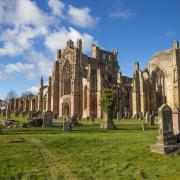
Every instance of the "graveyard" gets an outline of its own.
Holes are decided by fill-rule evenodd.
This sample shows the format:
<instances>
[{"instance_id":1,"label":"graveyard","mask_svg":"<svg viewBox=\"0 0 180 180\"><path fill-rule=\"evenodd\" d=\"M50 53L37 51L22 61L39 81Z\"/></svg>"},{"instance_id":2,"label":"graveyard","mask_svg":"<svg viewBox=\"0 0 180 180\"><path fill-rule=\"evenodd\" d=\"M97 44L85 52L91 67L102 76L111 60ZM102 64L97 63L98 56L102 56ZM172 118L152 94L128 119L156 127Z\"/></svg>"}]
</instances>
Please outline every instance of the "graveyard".
<instances>
[{"instance_id":1,"label":"graveyard","mask_svg":"<svg viewBox=\"0 0 180 180\"><path fill-rule=\"evenodd\" d=\"M114 130L104 130L100 129L100 121L98 120L93 121L82 120L80 127L74 127L72 131L68 132L63 132L63 129L58 127L51 127L10 128L3 129L3 133L0 137L0 163L0 179L11 179L20 178L41 179L45 178L52 179L130 179L179 179L180 175L179 166L180 160L180 156L175 154L164 156L165 155L149 152L150 145L155 143L158 132L157 125L151 127L148 122L149 129L145 131L142 130L142 121L131 119L119 120L121 121L113 120L118 129ZM20 118L22 123L24 118Z\"/></svg>"},{"instance_id":2,"label":"graveyard","mask_svg":"<svg viewBox=\"0 0 180 180\"><path fill-rule=\"evenodd\" d=\"M117 0L112 1L104 0L100 1L46 0L0 0L0 149L0 180L146 180L180 180L180 47L179 42L180 36L180 24L177 19L180 5L180 0L164 0L145 1Z\"/></svg>"}]
</instances>

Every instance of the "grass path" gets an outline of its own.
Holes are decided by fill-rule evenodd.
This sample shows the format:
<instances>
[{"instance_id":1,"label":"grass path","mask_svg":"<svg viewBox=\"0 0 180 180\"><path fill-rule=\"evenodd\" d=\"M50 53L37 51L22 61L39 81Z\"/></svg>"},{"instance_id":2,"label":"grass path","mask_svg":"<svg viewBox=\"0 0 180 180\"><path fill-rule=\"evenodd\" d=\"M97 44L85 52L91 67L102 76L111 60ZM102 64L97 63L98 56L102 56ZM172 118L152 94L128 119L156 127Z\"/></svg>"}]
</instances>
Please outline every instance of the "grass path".
<instances>
[{"instance_id":1,"label":"grass path","mask_svg":"<svg viewBox=\"0 0 180 180\"><path fill-rule=\"evenodd\" d=\"M24 180L29 179L47 180L52 179L63 180L94 180L96 179L101 180L148 179L152 180L167 179L180 180L180 155L166 156L160 154L150 153L149 148L150 144L156 143L157 127L150 127L150 129L146 131L142 131L141 125L142 121L136 120L120 120L122 121L115 122L118 129L113 131L107 131L99 129L99 122L82 121L83 126L75 128L70 132L63 132L61 128L29 128L3 129L3 133L0 136L0 179L20 179ZM22 139L25 141L19 142L17 141Z\"/></svg>"},{"instance_id":2,"label":"grass path","mask_svg":"<svg viewBox=\"0 0 180 180\"><path fill-rule=\"evenodd\" d=\"M47 168L48 168L48 172L52 180L55 180L59 177L56 176L58 170L59 171L63 171L64 177L66 179L76 180L77 178L72 175L71 171L67 168L65 164L60 163L59 159L49 151L46 147L42 142L40 139L31 138L27 138L26 141L31 143L35 145L39 150L42 157Z\"/></svg>"}]
</instances>

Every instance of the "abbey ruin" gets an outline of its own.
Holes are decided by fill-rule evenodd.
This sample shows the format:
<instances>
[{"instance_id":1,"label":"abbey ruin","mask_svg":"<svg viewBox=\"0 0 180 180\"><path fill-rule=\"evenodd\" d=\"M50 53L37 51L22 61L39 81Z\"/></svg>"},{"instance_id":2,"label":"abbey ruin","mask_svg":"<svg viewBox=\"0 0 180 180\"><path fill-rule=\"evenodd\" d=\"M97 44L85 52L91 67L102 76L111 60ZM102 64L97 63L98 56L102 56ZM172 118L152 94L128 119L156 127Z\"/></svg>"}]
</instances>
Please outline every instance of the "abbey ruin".
<instances>
[{"instance_id":1,"label":"abbey ruin","mask_svg":"<svg viewBox=\"0 0 180 180\"><path fill-rule=\"evenodd\" d=\"M39 92L38 96L23 98L12 99L10 102L10 108L12 112L18 111L25 112L36 110L41 111L51 110L55 114L66 117L71 116L92 117L102 118L103 114L100 102L101 100L101 92L104 87L114 88L117 93L117 104L116 111L123 117L128 114L129 117L144 117L148 113L152 113L157 114L158 109L163 103L167 103L174 111L175 115L179 117L180 99L180 53L178 41L173 41L173 48L159 52L153 55L146 68L142 71L140 68L139 62L135 62L134 73L133 78L123 76L119 69L117 57L118 52L116 50L112 52L103 50L93 44L92 47L92 56L90 57L82 53L82 42L79 38L75 47L73 40L68 41L65 50L57 50L57 56L53 67L51 76L49 78L48 85L45 85L41 77Z\"/></svg>"}]
</instances>

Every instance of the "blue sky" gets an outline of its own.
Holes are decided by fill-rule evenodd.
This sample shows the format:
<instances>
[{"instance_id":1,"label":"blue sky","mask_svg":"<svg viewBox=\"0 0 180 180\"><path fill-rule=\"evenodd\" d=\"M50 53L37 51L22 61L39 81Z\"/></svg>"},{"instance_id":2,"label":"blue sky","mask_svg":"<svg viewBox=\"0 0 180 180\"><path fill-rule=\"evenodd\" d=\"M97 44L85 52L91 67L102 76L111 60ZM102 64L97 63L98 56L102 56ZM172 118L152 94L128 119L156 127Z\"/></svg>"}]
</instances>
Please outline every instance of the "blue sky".
<instances>
[{"instance_id":1,"label":"blue sky","mask_svg":"<svg viewBox=\"0 0 180 180\"><path fill-rule=\"evenodd\" d=\"M173 39L180 40L180 27L179 14L180 0L153 0L149 1L145 0L97 0L31 0L1 0L0 3L0 98L5 98L8 91L14 89L20 95L27 90L37 91L40 77L42 74L46 82L50 74L57 48L64 48L66 41L70 38L74 40L82 37L83 43L83 52L91 56L91 44L94 43L107 50L111 50L118 49L119 53L118 58L122 75L133 76L134 61L139 61L142 69L146 66L148 61L155 52L165 49L171 48Z\"/></svg>"}]
</instances>

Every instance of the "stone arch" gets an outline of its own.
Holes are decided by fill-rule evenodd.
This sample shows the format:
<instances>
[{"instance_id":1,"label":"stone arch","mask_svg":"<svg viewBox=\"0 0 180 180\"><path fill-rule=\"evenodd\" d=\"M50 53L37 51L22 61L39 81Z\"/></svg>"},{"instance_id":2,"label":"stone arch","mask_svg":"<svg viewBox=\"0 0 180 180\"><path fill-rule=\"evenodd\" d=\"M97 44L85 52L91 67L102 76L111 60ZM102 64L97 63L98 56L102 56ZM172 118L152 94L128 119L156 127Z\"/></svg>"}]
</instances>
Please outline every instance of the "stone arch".
<instances>
[{"instance_id":1,"label":"stone arch","mask_svg":"<svg viewBox=\"0 0 180 180\"><path fill-rule=\"evenodd\" d=\"M166 103L166 98L165 85L166 73L158 66L157 65L151 73L152 92L152 102L153 100L152 105L153 103L155 107L153 107L157 110L162 104Z\"/></svg>"}]
</instances>

